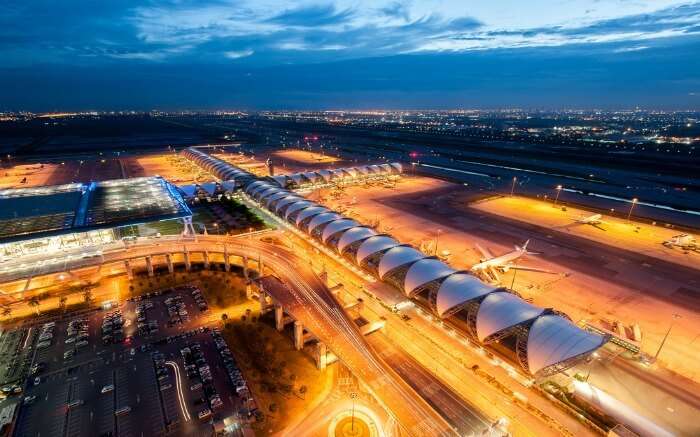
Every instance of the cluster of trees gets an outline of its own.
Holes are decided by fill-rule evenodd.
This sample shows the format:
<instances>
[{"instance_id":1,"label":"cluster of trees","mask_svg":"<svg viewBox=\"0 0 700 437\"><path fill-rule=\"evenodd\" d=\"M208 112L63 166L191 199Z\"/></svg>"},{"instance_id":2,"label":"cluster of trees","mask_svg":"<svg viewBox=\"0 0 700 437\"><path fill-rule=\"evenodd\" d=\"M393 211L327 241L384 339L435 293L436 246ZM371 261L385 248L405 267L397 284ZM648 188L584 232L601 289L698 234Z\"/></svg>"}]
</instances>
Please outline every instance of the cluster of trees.
<instances>
[{"instance_id":1,"label":"cluster of trees","mask_svg":"<svg viewBox=\"0 0 700 437\"><path fill-rule=\"evenodd\" d=\"M243 204L233 199L222 197L220 201L221 204L226 211L233 216L239 216L244 218L247 223L248 227L251 227L255 229L260 229L265 226L264 221Z\"/></svg>"}]
</instances>

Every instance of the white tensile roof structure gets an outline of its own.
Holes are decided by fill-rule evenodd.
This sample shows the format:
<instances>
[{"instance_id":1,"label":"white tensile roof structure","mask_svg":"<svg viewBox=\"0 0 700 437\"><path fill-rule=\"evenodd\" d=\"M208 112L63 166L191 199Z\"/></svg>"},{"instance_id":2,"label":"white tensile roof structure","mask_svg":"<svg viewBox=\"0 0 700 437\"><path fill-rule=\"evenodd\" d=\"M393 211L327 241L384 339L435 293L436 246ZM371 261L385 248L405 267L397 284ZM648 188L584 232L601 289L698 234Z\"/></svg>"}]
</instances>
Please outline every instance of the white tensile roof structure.
<instances>
[{"instance_id":1,"label":"white tensile roof structure","mask_svg":"<svg viewBox=\"0 0 700 437\"><path fill-rule=\"evenodd\" d=\"M427 257L426 255L410 246L398 246L386 252L381 259L378 268L378 272L380 279L383 279L386 274L392 270L403 265L405 265Z\"/></svg>"},{"instance_id":2,"label":"white tensile roof structure","mask_svg":"<svg viewBox=\"0 0 700 437\"><path fill-rule=\"evenodd\" d=\"M533 319L544 313L544 309L537 307L526 302L520 298L510 293L504 292L495 292L487 295L480 305L477 315L476 326L478 339L482 342L492 335L497 334L507 329Z\"/></svg>"},{"instance_id":3,"label":"white tensile roof structure","mask_svg":"<svg viewBox=\"0 0 700 437\"><path fill-rule=\"evenodd\" d=\"M404 291L407 296L413 296L414 292L420 287L435 280L447 277L456 271L441 261L433 258L425 258L412 264L408 270L404 282Z\"/></svg>"},{"instance_id":4,"label":"white tensile roof structure","mask_svg":"<svg viewBox=\"0 0 700 437\"><path fill-rule=\"evenodd\" d=\"M358 227L352 228L344 232L337 244L337 250L342 253L344 249L353 243L372 236L377 235L377 232L372 229L368 227L360 226L362 227Z\"/></svg>"},{"instance_id":5,"label":"white tensile roof structure","mask_svg":"<svg viewBox=\"0 0 700 437\"><path fill-rule=\"evenodd\" d=\"M356 262L359 264L363 262L368 257L378 252L392 248L401 244L399 242L391 237L383 235L378 235L369 238L362 243L358 249L356 255Z\"/></svg>"},{"instance_id":6,"label":"white tensile roof structure","mask_svg":"<svg viewBox=\"0 0 700 437\"><path fill-rule=\"evenodd\" d=\"M247 194L260 191L262 204L269 205L277 200L273 213L284 217L299 211L295 222L298 227L308 218L307 234L322 229L321 241L339 252L360 241L354 256L355 262L362 267L364 261L373 256L378 260L377 276L383 280L394 270L400 268L405 275L401 284L396 283L397 276L390 282L410 297L429 288L431 296L429 304L440 318L449 317L460 311L466 311L466 317L475 340L487 344L508 336L515 336L517 345L514 351L523 370L534 376L541 376L557 372L569 367L604 344L608 337L583 330L571 322L567 317L552 310L537 307L505 289L493 287L467 272L458 272L440 260L426 255L411 246L401 244L391 236L380 235L374 230L284 189L276 187L274 183L259 181L252 175L224 162L193 149L187 149L186 156L204 167L216 165L220 172L239 175ZM399 173L403 170L398 162L376 166L317 171L318 180L327 181L333 174L356 178L359 173L393 172ZM308 181L314 178L304 175ZM331 239L335 234L341 237Z\"/></svg>"},{"instance_id":7,"label":"white tensile roof structure","mask_svg":"<svg viewBox=\"0 0 700 437\"><path fill-rule=\"evenodd\" d=\"M439 317L444 317L448 314L458 309L468 302L478 299L498 289L480 280L473 275L466 273L456 273L447 277L441 284L437 294L436 305L436 311Z\"/></svg>"}]
</instances>

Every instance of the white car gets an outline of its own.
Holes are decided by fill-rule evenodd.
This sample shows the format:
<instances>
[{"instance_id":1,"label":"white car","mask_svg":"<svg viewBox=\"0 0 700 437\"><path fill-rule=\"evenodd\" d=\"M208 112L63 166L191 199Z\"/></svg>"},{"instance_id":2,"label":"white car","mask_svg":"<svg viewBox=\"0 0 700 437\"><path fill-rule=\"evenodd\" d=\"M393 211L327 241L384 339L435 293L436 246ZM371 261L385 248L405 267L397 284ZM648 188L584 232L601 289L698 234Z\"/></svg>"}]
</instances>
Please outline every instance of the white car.
<instances>
[{"instance_id":1,"label":"white car","mask_svg":"<svg viewBox=\"0 0 700 437\"><path fill-rule=\"evenodd\" d=\"M114 390L114 385L112 384L104 386L101 390L101 393L104 394L110 392Z\"/></svg>"}]
</instances>

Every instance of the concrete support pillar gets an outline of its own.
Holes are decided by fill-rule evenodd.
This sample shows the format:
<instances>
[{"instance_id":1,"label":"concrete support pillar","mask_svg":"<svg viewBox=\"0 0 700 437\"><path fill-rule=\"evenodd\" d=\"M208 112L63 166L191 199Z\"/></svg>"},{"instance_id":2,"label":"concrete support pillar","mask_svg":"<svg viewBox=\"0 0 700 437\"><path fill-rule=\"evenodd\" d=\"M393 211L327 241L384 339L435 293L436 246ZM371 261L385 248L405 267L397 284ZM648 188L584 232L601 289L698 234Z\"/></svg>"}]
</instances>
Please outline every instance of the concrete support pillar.
<instances>
[{"instance_id":1,"label":"concrete support pillar","mask_svg":"<svg viewBox=\"0 0 700 437\"><path fill-rule=\"evenodd\" d=\"M229 257L228 248L227 246L224 246L224 257L225 271L228 272L230 271L230 261Z\"/></svg>"},{"instance_id":2,"label":"concrete support pillar","mask_svg":"<svg viewBox=\"0 0 700 437\"><path fill-rule=\"evenodd\" d=\"M129 260L126 260L125 263L125 269L129 280L133 280L133 270L132 268Z\"/></svg>"},{"instance_id":3,"label":"concrete support pillar","mask_svg":"<svg viewBox=\"0 0 700 437\"><path fill-rule=\"evenodd\" d=\"M317 357L316 362L318 370L324 370L327 365L327 359L326 361L327 353L327 348L325 344L321 342L317 342Z\"/></svg>"},{"instance_id":4,"label":"concrete support pillar","mask_svg":"<svg viewBox=\"0 0 700 437\"><path fill-rule=\"evenodd\" d=\"M203 255L204 261L204 267L207 269L211 268L210 267L210 263L209 258L208 251L204 251Z\"/></svg>"},{"instance_id":5,"label":"concrete support pillar","mask_svg":"<svg viewBox=\"0 0 700 437\"><path fill-rule=\"evenodd\" d=\"M250 282L247 282L246 285L246 298L248 299L252 299L253 295L253 290L252 286Z\"/></svg>"},{"instance_id":6,"label":"concrete support pillar","mask_svg":"<svg viewBox=\"0 0 700 437\"><path fill-rule=\"evenodd\" d=\"M294 321L294 340L295 350L299 350L303 349L304 344L303 335L303 331L304 331L302 323L298 321Z\"/></svg>"},{"instance_id":7,"label":"concrete support pillar","mask_svg":"<svg viewBox=\"0 0 700 437\"><path fill-rule=\"evenodd\" d=\"M258 296L261 309L261 312L265 312L264 311L267 305L266 298L266 296L264 290L261 288L259 292L259 296Z\"/></svg>"},{"instance_id":8,"label":"concrete support pillar","mask_svg":"<svg viewBox=\"0 0 700 437\"><path fill-rule=\"evenodd\" d=\"M262 277L263 275L264 264L262 259L263 258L259 257L258 262L258 267L259 277Z\"/></svg>"},{"instance_id":9,"label":"concrete support pillar","mask_svg":"<svg viewBox=\"0 0 700 437\"><path fill-rule=\"evenodd\" d=\"M274 308L275 312L275 318L276 328L279 332L284 330L284 312L282 306L278 304L275 304Z\"/></svg>"},{"instance_id":10,"label":"concrete support pillar","mask_svg":"<svg viewBox=\"0 0 700 437\"><path fill-rule=\"evenodd\" d=\"M189 251L186 249L185 248L184 255L185 265L186 271L190 271L191 269L191 264Z\"/></svg>"},{"instance_id":11,"label":"concrete support pillar","mask_svg":"<svg viewBox=\"0 0 700 437\"><path fill-rule=\"evenodd\" d=\"M249 279L248 264L248 258L245 256L243 256L243 269L244 277L247 281Z\"/></svg>"},{"instance_id":12,"label":"concrete support pillar","mask_svg":"<svg viewBox=\"0 0 700 437\"><path fill-rule=\"evenodd\" d=\"M169 273L172 274L174 273L174 267L172 259L172 254L166 254L166 257L168 268Z\"/></svg>"},{"instance_id":13,"label":"concrete support pillar","mask_svg":"<svg viewBox=\"0 0 700 437\"><path fill-rule=\"evenodd\" d=\"M154 270L152 261L152 257L149 255L150 256L146 256L146 262L148 274L149 277L153 277L154 275Z\"/></svg>"}]
</instances>

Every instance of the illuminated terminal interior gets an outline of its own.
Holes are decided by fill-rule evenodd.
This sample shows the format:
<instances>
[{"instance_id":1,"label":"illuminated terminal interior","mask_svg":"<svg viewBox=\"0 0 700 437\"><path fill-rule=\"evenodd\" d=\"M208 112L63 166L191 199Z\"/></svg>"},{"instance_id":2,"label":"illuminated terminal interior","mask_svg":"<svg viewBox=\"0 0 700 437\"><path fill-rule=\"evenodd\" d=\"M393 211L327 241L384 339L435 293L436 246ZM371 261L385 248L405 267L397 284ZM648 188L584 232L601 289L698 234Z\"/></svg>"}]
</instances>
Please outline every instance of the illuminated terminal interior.
<instances>
[{"instance_id":1,"label":"illuminated terminal interior","mask_svg":"<svg viewBox=\"0 0 700 437\"><path fill-rule=\"evenodd\" d=\"M87 183L78 183L54 186L0 190L0 260L8 260L18 257L40 253L69 250L74 248L109 243L119 238L121 228L146 222L179 219L191 216L191 212L176 188L161 177L144 177Z\"/></svg>"}]
</instances>

